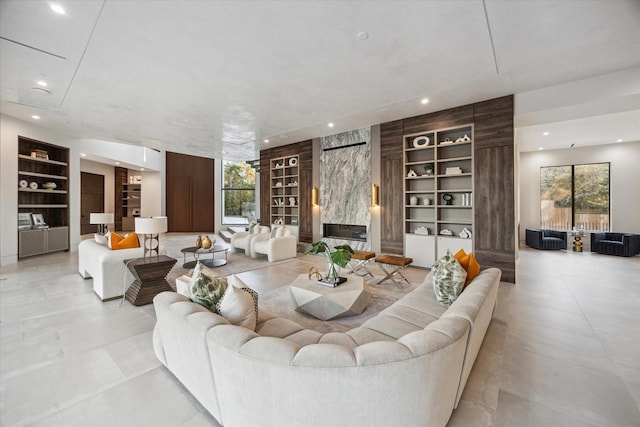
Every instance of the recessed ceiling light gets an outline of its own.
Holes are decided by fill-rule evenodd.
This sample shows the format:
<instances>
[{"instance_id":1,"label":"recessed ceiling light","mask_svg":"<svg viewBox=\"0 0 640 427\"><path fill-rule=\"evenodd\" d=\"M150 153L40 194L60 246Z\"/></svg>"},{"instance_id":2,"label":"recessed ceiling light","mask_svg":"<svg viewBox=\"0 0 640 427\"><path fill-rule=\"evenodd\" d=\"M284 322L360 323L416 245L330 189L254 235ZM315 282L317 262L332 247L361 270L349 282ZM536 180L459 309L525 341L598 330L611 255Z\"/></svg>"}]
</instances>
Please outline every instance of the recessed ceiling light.
<instances>
[{"instance_id":1,"label":"recessed ceiling light","mask_svg":"<svg viewBox=\"0 0 640 427\"><path fill-rule=\"evenodd\" d=\"M32 87L31 90L36 93L40 95L50 95L51 93L49 90L45 89L42 87Z\"/></svg>"},{"instance_id":2,"label":"recessed ceiling light","mask_svg":"<svg viewBox=\"0 0 640 427\"><path fill-rule=\"evenodd\" d=\"M540 150L541 150L545 149L542 147L537 148Z\"/></svg>"},{"instance_id":3,"label":"recessed ceiling light","mask_svg":"<svg viewBox=\"0 0 640 427\"><path fill-rule=\"evenodd\" d=\"M429 103L429 99L427 98L423 98L421 101L422 104L427 104Z\"/></svg>"},{"instance_id":4,"label":"recessed ceiling light","mask_svg":"<svg viewBox=\"0 0 640 427\"><path fill-rule=\"evenodd\" d=\"M622 142L623 142L623 139L617 139L616 142L619 142L617 143Z\"/></svg>"},{"instance_id":5,"label":"recessed ceiling light","mask_svg":"<svg viewBox=\"0 0 640 427\"><path fill-rule=\"evenodd\" d=\"M332 128L333 126L334 128L334 123L330 122L329 124L328 122L328 127Z\"/></svg>"},{"instance_id":6,"label":"recessed ceiling light","mask_svg":"<svg viewBox=\"0 0 640 427\"><path fill-rule=\"evenodd\" d=\"M85 153L81 153L79 154L83 157L86 157L86 154Z\"/></svg>"},{"instance_id":7,"label":"recessed ceiling light","mask_svg":"<svg viewBox=\"0 0 640 427\"><path fill-rule=\"evenodd\" d=\"M264 143L269 143L269 139L264 139Z\"/></svg>"},{"instance_id":8,"label":"recessed ceiling light","mask_svg":"<svg viewBox=\"0 0 640 427\"><path fill-rule=\"evenodd\" d=\"M369 34L366 32L359 32L356 37L357 37L358 40L365 40L369 38Z\"/></svg>"},{"instance_id":9,"label":"recessed ceiling light","mask_svg":"<svg viewBox=\"0 0 640 427\"><path fill-rule=\"evenodd\" d=\"M32 115L31 117L36 120L39 120L40 118L40 116L36 115Z\"/></svg>"},{"instance_id":10,"label":"recessed ceiling light","mask_svg":"<svg viewBox=\"0 0 640 427\"><path fill-rule=\"evenodd\" d=\"M44 80L40 80L38 81L37 82L37 83L39 86L46 87L48 86L47 82L43 81Z\"/></svg>"},{"instance_id":11,"label":"recessed ceiling light","mask_svg":"<svg viewBox=\"0 0 640 427\"><path fill-rule=\"evenodd\" d=\"M543 134L544 136L548 136L549 134L549 132L544 132Z\"/></svg>"},{"instance_id":12,"label":"recessed ceiling light","mask_svg":"<svg viewBox=\"0 0 640 427\"><path fill-rule=\"evenodd\" d=\"M144 168L140 168L141 172L142 171L146 170Z\"/></svg>"},{"instance_id":13,"label":"recessed ceiling light","mask_svg":"<svg viewBox=\"0 0 640 427\"><path fill-rule=\"evenodd\" d=\"M51 4L50 7L53 11L59 14L66 14L66 12L64 8L61 5L57 4Z\"/></svg>"},{"instance_id":14,"label":"recessed ceiling light","mask_svg":"<svg viewBox=\"0 0 640 427\"><path fill-rule=\"evenodd\" d=\"M116 161L115 163L116 165L120 165L120 162Z\"/></svg>"}]
</instances>

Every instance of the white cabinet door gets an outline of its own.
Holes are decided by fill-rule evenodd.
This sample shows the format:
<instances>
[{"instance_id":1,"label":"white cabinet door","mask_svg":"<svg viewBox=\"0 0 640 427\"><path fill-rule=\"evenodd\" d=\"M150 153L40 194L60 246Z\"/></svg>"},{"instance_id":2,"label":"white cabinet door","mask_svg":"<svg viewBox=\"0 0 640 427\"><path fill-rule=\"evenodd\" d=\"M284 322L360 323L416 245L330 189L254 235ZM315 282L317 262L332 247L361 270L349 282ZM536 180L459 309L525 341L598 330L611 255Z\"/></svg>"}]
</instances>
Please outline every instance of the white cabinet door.
<instances>
[{"instance_id":1,"label":"white cabinet door","mask_svg":"<svg viewBox=\"0 0 640 427\"><path fill-rule=\"evenodd\" d=\"M429 268L432 266L435 261L435 236L420 235L414 234L405 234L405 256L413 259L413 266Z\"/></svg>"},{"instance_id":2,"label":"white cabinet door","mask_svg":"<svg viewBox=\"0 0 640 427\"><path fill-rule=\"evenodd\" d=\"M437 257L438 259L446 254L448 248L454 255L462 248L467 253L472 252L472 239L465 239L457 237L451 237L437 236Z\"/></svg>"}]
</instances>

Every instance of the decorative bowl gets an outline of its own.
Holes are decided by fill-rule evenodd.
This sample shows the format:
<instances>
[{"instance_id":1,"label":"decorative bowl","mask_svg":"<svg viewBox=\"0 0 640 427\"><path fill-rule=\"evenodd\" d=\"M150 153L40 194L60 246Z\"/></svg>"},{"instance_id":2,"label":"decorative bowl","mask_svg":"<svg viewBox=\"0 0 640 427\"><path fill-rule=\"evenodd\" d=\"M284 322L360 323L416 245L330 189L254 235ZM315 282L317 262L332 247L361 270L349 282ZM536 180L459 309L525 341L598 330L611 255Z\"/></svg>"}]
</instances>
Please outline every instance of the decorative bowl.
<instances>
[{"instance_id":1,"label":"decorative bowl","mask_svg":"<svg viewBox=\"0 0 640 427\"><path fill-rule=\"evenodd\" d=\"M57 187L56 183L52 182L47 182L43 184L43 188L50 190L57 188Z\"/></svg>"}]
</instances>

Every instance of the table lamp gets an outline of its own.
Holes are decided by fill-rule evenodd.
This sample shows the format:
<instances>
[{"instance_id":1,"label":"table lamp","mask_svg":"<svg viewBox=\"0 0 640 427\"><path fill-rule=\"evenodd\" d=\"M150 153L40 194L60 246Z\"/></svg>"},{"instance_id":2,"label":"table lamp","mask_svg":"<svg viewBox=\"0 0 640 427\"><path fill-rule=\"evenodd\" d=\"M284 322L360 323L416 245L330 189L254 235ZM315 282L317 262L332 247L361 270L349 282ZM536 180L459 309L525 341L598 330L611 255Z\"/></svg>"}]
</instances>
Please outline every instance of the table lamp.
<instances>
[{"instance_id":1,"label":"table lamp","mask_svg":"<svg viewBox=\"0 0 640 427\"><path fill-rule=\"evenodd\" d=\"M139 217L135 218L135 232L139 235L144 235L144 258L147 258L148 253L150 258L155 251L156 256L159 257L159 237L160 233L165 233L168 229L167 216L159 216L155 217L143 218Z\"/></svg>"},{"instance_id":2,"label":"table lamp","mask_svg":"<svg viewBox=\"0 0 640 427\"><path fill-rule=\"evenodd\" d=\"M114 213L90 213L90 224L94 225L98 225L98 234L104 235L108 230L108 224L112 224L114 221Z\"/></svg>"}]
</instances>

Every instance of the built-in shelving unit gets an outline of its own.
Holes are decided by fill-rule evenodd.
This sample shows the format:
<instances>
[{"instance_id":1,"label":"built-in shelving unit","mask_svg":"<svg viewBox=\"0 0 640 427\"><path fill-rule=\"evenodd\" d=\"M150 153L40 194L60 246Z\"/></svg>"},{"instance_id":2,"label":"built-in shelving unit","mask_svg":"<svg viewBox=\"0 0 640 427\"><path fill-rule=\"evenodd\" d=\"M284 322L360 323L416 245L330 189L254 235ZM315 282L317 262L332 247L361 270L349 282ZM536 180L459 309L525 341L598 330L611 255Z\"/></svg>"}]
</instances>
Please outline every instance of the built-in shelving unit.
<instances>
[{"instance_id":1,"label":"built-in shelving unit","mask_svg":"<svg viewBox=\"0 0 640 427\"><path fill-rule=\"evenodd\" d=\"M461 247L470 252L473 246L473 124L452 128L438 129L404 136L404 226L405 230L404 249L405 255L413 258L416 266L429 267L449 249L456 253ZM468 237L460 237L466 231L472 234Z\"/></svg>"},{"instance_id":2,"label":"built-in shelving unit","mask_svg":"<svg viewBox=\"0 0 640 427\"><path fill-rule=\"evenodd\" d=\"M299 180L298 155L279 158L272 158L270 161L270 223L276 225L290 225L297 226L299 217Z\"/></svg>"},{"instance_id":3,"label":"built-in shelving unit","mask_svg":"<svg viewBox=\"0 0 640 427\"><path fill-rule=\"evenodd\" d=\"M69 149L19 136L18 143L18 214L28 214L27 219L34 214L40 216L46 225L42 224L35 224L30 227L22 223L18 233L18 257L20 258L69 249L69 196L68 192L69 178L68 171Z\"/></svg>"},{"instance_id":4,"label":"built-in shelving unit","mask_svg":"<svg viewBox=\"0 0 640 427\"><path fill-rule=\"evenodd\" d=\"M126 183L122 185L122 210L123 230L131 231L135 229L135 218L140 217L141 203L141 183Z\"/></svg>"}]
</instances>

